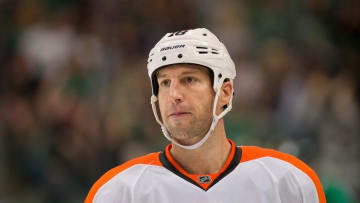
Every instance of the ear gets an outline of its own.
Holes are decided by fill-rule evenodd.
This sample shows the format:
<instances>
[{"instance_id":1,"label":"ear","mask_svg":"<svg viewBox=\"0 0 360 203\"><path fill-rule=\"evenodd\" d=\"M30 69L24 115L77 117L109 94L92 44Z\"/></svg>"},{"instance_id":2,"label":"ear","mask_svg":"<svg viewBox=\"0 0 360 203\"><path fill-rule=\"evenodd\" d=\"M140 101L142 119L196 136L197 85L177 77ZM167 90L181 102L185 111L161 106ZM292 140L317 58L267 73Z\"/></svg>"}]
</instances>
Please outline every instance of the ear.
<instances>
[{"instance_id":1,"label":"ear","mask_svg":"<svg viewBox=\"0 0 360 203\"><path fill-rule=\"evenodd\" d=\"M217 106L217 110L216 113L219 114L224 110L224 107L229 104L232 94L233 90L233 86L231 82L229 82L231 81L226 79L223 84L220 90L220 93Z\"/></svg>"}]
</instances>

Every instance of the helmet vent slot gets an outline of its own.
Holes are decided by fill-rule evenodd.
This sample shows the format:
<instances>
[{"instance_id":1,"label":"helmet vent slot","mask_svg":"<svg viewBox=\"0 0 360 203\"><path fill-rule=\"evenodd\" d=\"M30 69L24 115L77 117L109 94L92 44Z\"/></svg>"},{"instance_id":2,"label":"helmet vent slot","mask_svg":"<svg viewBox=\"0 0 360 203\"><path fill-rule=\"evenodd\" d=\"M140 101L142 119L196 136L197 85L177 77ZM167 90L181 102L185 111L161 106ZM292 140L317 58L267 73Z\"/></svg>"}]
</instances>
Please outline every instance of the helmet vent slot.
<instances>
[{"instance_id":1,"label":"helmet vent slot","mask_svg":"<svg viewBox=\"0 0 360 203\"><path fill-rule=\"evenodd\" d=\"M201 46L196 46L197 50L199 54L219 54L219 50L217 49L207 47Z\"/></svg>"}]
</instances>

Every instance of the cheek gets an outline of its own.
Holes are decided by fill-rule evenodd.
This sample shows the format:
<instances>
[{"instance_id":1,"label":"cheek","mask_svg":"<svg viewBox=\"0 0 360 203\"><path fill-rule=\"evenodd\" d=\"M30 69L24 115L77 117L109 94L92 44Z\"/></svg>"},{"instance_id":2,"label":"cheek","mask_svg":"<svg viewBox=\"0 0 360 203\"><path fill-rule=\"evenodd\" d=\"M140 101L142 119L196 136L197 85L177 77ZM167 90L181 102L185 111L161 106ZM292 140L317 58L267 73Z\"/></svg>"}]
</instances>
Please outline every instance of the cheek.
<instances>
[{"instance_id":1,"label":"cheek","mask_svg":"<svg viewBox=\"0 0 360 203\"><path fill-rule=\"evenodd\" d=\"M165 100L166 101L164 97L161 97L159 94L158 99L158 109L156 110L160 111L161 118L163 118L163 115L166 115L167 111L166 104Z\"/></svg>"},{"instance_id":2,"label":"cheek","mask_svg":"<svg viewBox=\"0 0 360 203\"><path fill-rule=\"evenodd\" d=\"M211 115L213 111L213 105L215 97L215 95L209 94L208 94L206 98L206 103L205 105L208 113L209 112Z\"/></svg>"},{"instance_id":3,"label":"cheek","mask_svg":"<svg viewBox=\"0 0 360 203\"><path fill-rule=\"evenodd\" d=\"M197 109L198 112L204 114L212 114L213 106L213 101L214 99L212 95L202 95L202 96L197 98L197 100L196 104L193 105L195 109Z\"/></svg>"}]
</instances>

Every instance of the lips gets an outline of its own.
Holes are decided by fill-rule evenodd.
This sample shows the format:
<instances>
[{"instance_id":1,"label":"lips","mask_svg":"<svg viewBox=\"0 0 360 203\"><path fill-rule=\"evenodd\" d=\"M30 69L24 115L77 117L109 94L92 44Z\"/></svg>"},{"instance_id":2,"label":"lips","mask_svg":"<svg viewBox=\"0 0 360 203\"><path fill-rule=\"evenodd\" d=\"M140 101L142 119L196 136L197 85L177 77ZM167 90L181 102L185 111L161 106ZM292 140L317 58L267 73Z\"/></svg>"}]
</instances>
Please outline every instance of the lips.
<instances>
[{"instance_id":1,"label":"lips","mask_svg":"<svg viewBox=\"0 0 360 203\"><path fill-rule=\"evenodd\" d=\"M170 114L169 113L168 117L178 117L185 116L191 114L190 112L174 112Z\"/></svg>"}]
</instances>

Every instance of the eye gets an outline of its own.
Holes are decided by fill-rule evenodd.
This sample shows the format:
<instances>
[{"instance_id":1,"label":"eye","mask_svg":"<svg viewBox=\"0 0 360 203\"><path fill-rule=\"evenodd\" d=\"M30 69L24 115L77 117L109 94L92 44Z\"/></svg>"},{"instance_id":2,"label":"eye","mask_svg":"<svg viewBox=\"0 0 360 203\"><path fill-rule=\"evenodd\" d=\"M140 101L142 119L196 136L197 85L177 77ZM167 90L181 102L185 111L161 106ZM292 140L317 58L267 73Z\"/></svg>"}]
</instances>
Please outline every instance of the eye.
<instances>
[{"instance_id":1,"label":"eye","mask_svg":"<svg viewBox=\"0 0 360 203\"><path fill-rule=\"evenodd\" d=\"M188 83L192 83L196 81L196 79L192 77L185 77L185 82Z\"/></svg>"},{"instance_id":2,"label":"eye","mask_svg":"<svg viewBox=\"0 0 360 203\"><path fill-rule=\"evenodd\" d=\"M170 80L162 80L164 81L160 81L160 86L167 87L171 86L170 85Z\"/></svg>"}]
</instances>

